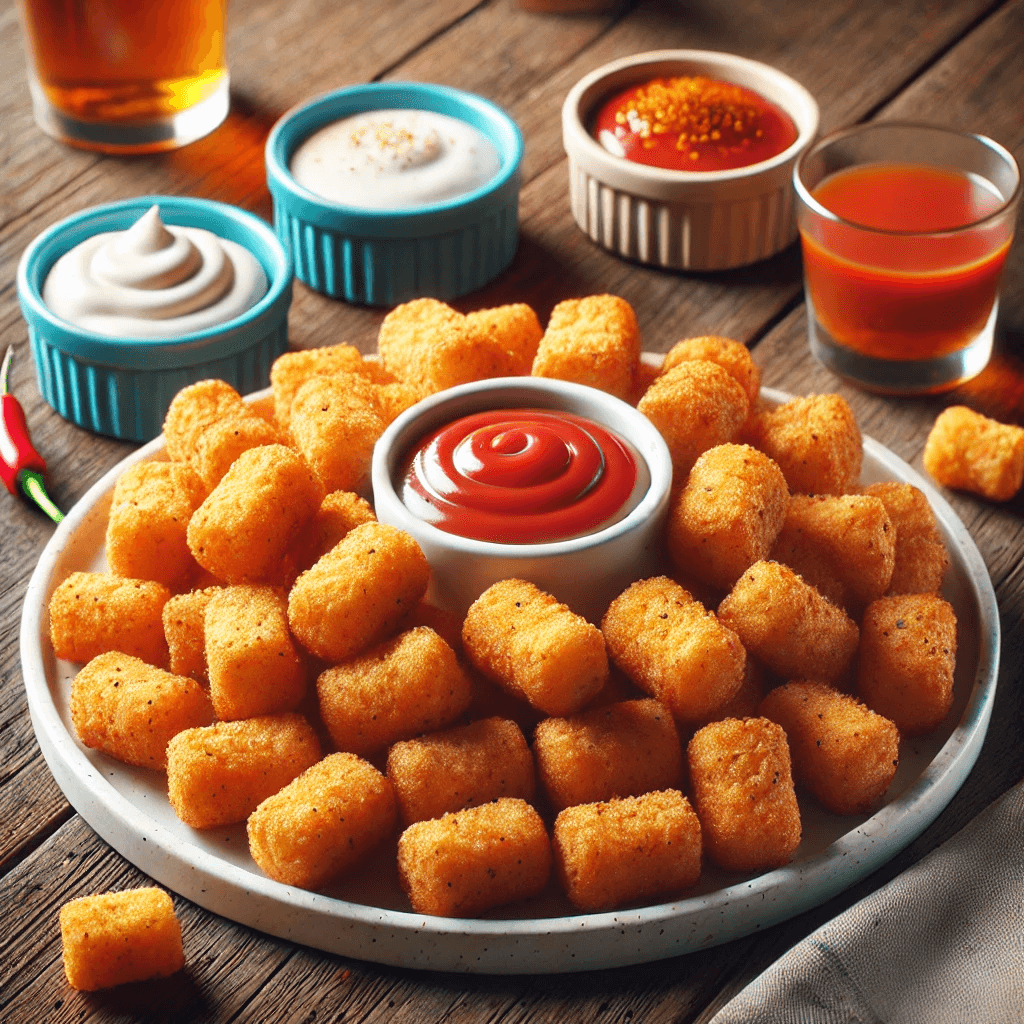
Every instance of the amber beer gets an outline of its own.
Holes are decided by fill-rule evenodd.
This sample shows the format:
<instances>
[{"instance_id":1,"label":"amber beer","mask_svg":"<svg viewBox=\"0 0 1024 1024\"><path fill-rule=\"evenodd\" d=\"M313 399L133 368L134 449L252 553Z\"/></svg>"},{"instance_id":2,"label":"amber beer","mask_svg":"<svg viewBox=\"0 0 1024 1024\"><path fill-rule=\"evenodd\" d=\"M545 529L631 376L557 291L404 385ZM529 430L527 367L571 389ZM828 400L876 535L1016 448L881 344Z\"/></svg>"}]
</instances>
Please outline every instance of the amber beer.
<instances>
[{"instance_id":1,"label":"amber beer","mask_svg":"<svg viewBox=\"0 0 1024 1024\"><path fill-rule=\"evenodd\" d=\"M173 148L206 134L224 119L228 104L228 76L225 51L225 0L22 0L22 17L30 59L29 75L37 121L48 133L76 145L113 152L139 152Z\"/></svg>"}]
</instances>

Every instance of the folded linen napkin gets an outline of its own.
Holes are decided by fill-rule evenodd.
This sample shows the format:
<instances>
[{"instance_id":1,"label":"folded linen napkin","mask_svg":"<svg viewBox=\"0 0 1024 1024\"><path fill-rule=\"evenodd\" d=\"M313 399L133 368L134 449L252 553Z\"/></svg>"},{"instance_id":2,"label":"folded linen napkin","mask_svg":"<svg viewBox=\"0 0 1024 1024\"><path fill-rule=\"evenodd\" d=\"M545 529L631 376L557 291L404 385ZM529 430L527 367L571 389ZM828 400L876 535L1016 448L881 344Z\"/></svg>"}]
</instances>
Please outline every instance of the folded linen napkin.
<instances>
[{"instance_id":1,"label":"folded linen napkin","mask_svg":"<svg viewBox=\"0 0 1024 1024\"><path fill-rule=\"evenodd\" d=\"M998 799L956 835L892 881L807 936L746 987L713 1018L711 1024L968 1024L1022 1024L1024 1020L1024 781Z\"/></svg>"}]
</instances>

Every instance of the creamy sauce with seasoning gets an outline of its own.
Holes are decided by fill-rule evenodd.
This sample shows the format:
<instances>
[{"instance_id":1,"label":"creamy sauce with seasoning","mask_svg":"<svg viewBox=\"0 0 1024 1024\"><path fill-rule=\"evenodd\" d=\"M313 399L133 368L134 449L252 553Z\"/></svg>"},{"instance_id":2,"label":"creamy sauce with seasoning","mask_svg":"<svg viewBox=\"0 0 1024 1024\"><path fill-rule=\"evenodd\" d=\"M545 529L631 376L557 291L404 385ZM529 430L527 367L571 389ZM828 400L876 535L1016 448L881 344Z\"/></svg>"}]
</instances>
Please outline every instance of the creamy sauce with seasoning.
<instances>
[{"instance_id":1,"label":"creamy sauce with seasoning","mask_svg":"<svg viewBox=\"0 0 1024 1024\"><path fill-rule=\"evenodd\" d=\"M333 122L310 136L296 149L289 168L297 183L315 194L339 204L369 209L398 209L442 202L467 194L487 183L500 170L500 159L495 145L475 128L461 120L430 111L399 109L367 112Z\"/></svg>"},{"instance_id":2,"label":"creamy sauce with seasoning","mask_svg":"<svg viewBox=\"0 0 1024 1024\"><path fill-rule=\"evenodd\" d=\"M104 335L151 339L168 338L203 330L231 321L256 304L268 290L266 275L255 257L244 247L204 229L164 225L157 206L153 206L127 231L96 233L62 256L48 273L41 298L52 312L80 328Z\"/></svg>"}]
</instances>

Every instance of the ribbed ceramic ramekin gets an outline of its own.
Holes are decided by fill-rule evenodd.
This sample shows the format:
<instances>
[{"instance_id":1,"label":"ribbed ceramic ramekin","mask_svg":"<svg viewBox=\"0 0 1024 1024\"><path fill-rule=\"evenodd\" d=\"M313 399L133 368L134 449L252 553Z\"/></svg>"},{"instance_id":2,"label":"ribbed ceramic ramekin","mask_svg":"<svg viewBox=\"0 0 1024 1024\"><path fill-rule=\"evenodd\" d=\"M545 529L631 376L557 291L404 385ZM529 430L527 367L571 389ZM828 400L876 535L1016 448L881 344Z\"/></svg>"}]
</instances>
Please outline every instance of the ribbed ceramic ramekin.
<instances>
[{"instance_id":1,"label":"ribbed ceramic ramekin","mask_svg":"<svg viewBox=\"0 0 1024 1024\"><path fill-rule=\"evenodd\" d=\"M573 218L592 240L619 256L660 267L698 271L723 270L756 262L783 249L796 238L792 183L792 167L818 131L819 113L816 101L799 83L768 65L728 54L694 50L665 50L638 54L611 62L586 75L570 90L562 109L563 142L568 158ZM783 109L794 120L799 136L790 147L773 158L739 169L697 172L670 170L636 163L606 151L591 134L592 120L602 102L617 92L659 77L704 75L751 89Z\"/></svg>"},{"instance_id":2,"label":"ribbed ceramic ramekin","mask_svg":"<svg viewBox=\"0 0 1024 1024\"><path fill-rule=\"evenodd\" d=\"M62 416L87 429L125 440L145 441L159 435L171 399L183 386L208 378L221 378L244 394L268 385L271 364L287 347L287 317L292 295L292 262L268 223L241 209L213 201L175 196L146 196L87 209L49 227L24 252L16 275L19 299L28 327L40 390L46 401ZM266 274L269 290L255 306L225 324L170 339L140 339L102 335L78 328L54 314L43 302L42 290L47 275L59 257L95 233L126 230L155 204L165 224L202 228L245 247L254 255Z\"/></svg>"},{"instance_id":3,"label":"ribbed ceramic ramekin","mask_svg":"<svg viewBox=\"0 0 1024 1024\"><path fill-rule=\"evenodd\" d=\"M370 305L394 305L420 296L448 300L480 288L503 271L513 259L518 243L518 210L523 142L518 126L500 108L480 96L437 85L421 83L372 83L345 88L326 94L286 114L273 128L266 145L267 178L274 204L274 221L277 234L293 256L296 276L313 289L328 296ZM495 176L481 187L446 202L394 210L373 210L344 205L320 197L297 183L288 168L295 150L309 135L335 121L363 112L388 109L426 110L460 119L482 132L496 146L501 164Z\"/></svg>"}]
</instances>

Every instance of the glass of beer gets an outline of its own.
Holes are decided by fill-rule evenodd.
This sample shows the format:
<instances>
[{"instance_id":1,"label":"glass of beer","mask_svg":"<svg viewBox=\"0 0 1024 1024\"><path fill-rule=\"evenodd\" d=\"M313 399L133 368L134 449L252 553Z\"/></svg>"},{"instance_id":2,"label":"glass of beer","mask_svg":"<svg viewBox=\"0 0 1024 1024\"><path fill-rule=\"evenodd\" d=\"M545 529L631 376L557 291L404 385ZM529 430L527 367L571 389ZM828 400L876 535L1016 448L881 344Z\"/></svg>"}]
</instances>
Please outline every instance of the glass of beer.
<instances>
[{"instance_id":1,"label":"glass of beer","mask_svg":"<svg viewBox=\"0 0 1024 1024\"><path fill-rule=\"evenodd\" d=\"M35 120L48 134L71 145L116 154L153 152L180 147L209 133L225 119L229 103L225 43L226 0L74 0L20 0Z\"/></svg>"}]
</instances>

